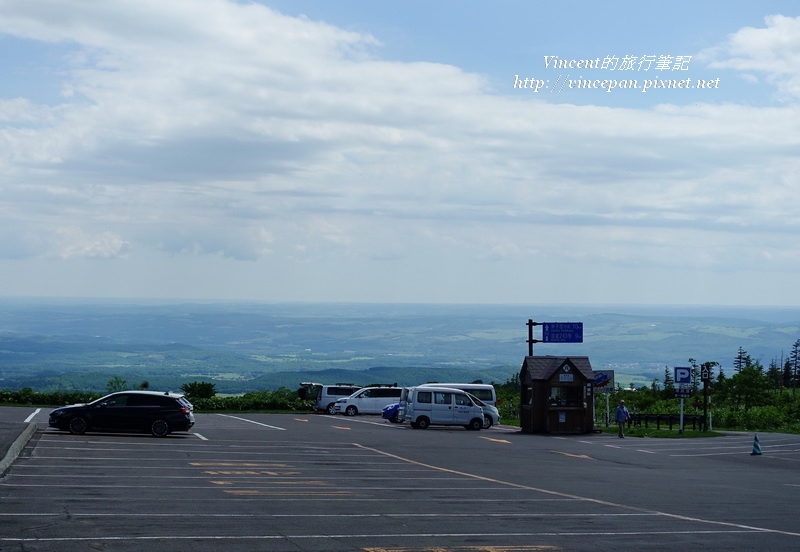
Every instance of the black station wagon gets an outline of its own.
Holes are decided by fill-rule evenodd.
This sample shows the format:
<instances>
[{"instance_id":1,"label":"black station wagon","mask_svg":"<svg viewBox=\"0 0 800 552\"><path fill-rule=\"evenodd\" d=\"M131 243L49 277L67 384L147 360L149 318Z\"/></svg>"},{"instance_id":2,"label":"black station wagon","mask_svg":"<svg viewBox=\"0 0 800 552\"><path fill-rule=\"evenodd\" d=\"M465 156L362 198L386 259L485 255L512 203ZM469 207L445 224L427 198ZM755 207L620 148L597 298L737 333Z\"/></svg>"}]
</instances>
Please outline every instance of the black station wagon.
<instances>
[{"instance_id":1,"label":"black station wagon","mask_svg":"<svg viewBox=\"0 0 800 552\"><path fill-rule=\"evenodd\" d=\"M66 406L53 410L49 417L49 426L76 434L82 434L88 431L113 431L150 433L157 437L163 437L174 431L188 431L194 424L193 406L183 395L166 392L144 391L125 391L108 395L89 403Z\"/></svg>"}]
</instances>

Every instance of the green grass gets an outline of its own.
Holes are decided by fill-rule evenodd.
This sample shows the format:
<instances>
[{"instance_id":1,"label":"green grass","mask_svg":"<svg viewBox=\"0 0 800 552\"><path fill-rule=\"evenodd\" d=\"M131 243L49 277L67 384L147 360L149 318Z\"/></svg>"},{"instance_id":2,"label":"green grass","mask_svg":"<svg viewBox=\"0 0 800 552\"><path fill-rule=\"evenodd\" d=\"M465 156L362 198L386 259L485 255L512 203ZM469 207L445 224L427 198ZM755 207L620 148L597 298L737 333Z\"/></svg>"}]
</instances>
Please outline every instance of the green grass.
<instances>
[{"instance_id":1,"label":"green grass","mask_svg":"<svg viewBox=\"0 0 800 552\"><path fill-rule=\"evenodd\" d=\"M661 429L640 427L632 428L625 428L625 437L654 438L702 438L722 436L724 434L716 431L700 431L685 429L682 433L676 428L672 430L663 428ZM601 427L602 432L611 435L617 435L618 431L617 427L613 426L611 427Z\"/></svg>"}]
</instances>

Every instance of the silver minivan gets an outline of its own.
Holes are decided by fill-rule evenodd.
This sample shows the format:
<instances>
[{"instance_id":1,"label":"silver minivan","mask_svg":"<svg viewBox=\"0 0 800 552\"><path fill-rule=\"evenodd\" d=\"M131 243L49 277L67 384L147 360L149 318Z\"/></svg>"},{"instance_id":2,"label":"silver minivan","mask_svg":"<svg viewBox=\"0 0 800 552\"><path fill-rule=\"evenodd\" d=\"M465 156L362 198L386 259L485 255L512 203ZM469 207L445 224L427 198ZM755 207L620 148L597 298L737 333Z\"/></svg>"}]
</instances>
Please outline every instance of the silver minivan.
<instances>
[{"instance_id":1,"label":"silver minivan","mask_svg":"<svg viewBox=\"0 0 800 552\"><path fill-rule=\"evenodd\" d=\"M431 425L460 425L469 430L481 430L484 426L484 414L482 409L470 396L467 392L451 388L441 388L429 386L419 386L405 389L401 397L400 406L403 418L415 429L425 429Z\"/></svg>"},{"instance_id":2,"label":"silver minivan","mask_svg":"<svg viewBox=\"0 0 800 552\"><path fill-rule=\"evenodd\" d=\"M306 400L313 401L314 410L332 415L336 413L335 408L335 404L338 399L350 396L362 387L348 383L340 383L329 385L313 382L301 382L301 397Z\"/></svg>"},{"instance_id":3,"label":"silver minivan","mask_svg":"<svg viewBox=\"0 0 800 552\"><path fill-rule=\"evenodd\" d=\"M465 391L475 396L483 402L492 406L496 406L496 390L492 384L464 383L427 383L421 385L436 387L453 388Z\"/></svg>"}]
</instances>

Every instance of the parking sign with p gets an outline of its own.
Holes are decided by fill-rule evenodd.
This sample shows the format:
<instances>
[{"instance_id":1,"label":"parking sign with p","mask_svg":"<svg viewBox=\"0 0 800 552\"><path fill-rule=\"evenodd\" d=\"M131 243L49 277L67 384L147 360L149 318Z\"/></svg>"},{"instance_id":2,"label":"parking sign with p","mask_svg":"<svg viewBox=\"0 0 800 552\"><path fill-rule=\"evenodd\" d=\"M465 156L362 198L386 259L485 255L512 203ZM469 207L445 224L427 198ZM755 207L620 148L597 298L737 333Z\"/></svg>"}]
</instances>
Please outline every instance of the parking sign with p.
<instances>
[{"instance_id":1,"label":"parking sign with p","mask_svg":"<svg viewBox=\"0 0 800 552\"><path fill-rule=\"evenodd\" d=\"M676 385L687 384L691 383L691 367L674 367L674 381Z\"/></svg>"}]
</instances>

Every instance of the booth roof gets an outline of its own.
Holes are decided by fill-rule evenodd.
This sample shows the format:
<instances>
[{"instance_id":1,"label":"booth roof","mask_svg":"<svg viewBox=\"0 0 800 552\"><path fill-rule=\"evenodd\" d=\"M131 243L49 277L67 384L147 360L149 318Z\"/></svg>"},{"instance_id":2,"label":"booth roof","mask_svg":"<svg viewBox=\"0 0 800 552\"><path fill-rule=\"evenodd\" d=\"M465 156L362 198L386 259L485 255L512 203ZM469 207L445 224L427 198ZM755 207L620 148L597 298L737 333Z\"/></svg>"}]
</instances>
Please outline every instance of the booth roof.
<instances>
[{"instance_id":1,"label":"booth roof","mask_svg":"<svg viewBox=\"0 0 800 552\"><path fill-rule=\"evenodd\" d=\"M546 380L550 378L556 370L560 369L566 361L570 364L578 371L589 381L594 381L594 377L588 356L526 356L522 366L521 372L527 372L531 380Z\"/></svg>"}]
</instances>

